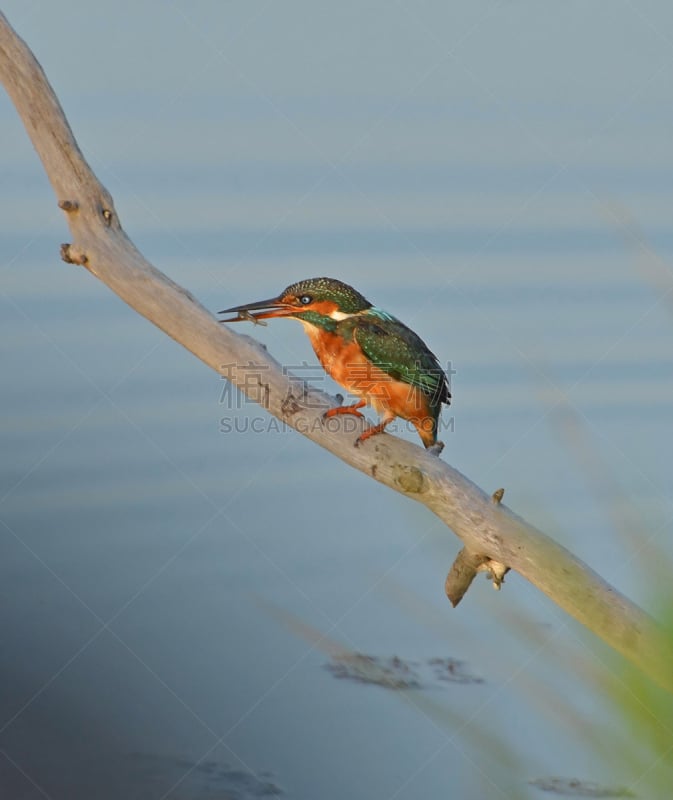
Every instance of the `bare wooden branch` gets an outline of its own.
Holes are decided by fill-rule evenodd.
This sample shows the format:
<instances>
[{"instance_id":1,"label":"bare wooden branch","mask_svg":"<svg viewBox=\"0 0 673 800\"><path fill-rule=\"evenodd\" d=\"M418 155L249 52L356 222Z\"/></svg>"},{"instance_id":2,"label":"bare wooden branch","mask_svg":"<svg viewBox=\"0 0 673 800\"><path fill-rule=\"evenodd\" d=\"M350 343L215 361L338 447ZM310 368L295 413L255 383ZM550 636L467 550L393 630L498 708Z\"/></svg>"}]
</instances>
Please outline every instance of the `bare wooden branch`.
<instances>
[{"instance_id":1,"label":"bare wooden branch","mask_svg":"<svg viewBox=\"0 0 673 800\"><path fill-rule=\"evenodd\" d=\"M463 542L466 552L481 554L497 564L510 566L562 608L668 689L673 690L673 645L655 621L564 548L500 504L455 469L415 445L383 433L357 449L353 445L356 434L326 428L321 421L322 409L334 405L334 399L308 386L297 392L300 382L285 374L278 363L254 340L223 327L191 295L152 266L135 247L121 227L111 196L97 179L81 153L59 103L37 60L0 12L0 77L17 110L48 175L72 235L73 243L63 247L64 259L85 267L133 308L219 373L258 400L260 384L265 409L353 467L432 510Z\"/></svg>"}]
</instances>

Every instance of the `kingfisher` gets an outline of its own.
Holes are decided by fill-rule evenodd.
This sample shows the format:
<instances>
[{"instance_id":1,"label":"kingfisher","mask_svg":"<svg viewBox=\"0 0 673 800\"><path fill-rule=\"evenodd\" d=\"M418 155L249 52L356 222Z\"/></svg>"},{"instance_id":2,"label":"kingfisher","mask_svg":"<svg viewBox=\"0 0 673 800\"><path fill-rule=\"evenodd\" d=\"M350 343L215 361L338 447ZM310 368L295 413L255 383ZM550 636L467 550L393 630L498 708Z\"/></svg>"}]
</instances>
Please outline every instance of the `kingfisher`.
<instances>
[{"instance_id":1,"label":"kingfisher","mask_svg":"<svg viewBox=\"0 0 673 800\"><path fill-rule=\"evenodd\" d=\"M369 403L382 418L379 424L367 428L355 441L356 446L385 429L398 416L414 425L426 449L438 454L444 445L436 440L442 403L449 405L451 397L447 378L436 357L418 335L391 314L373 305L357 290L335 278L320 277L302 280L290 285L275 298L250 303L223 310L220 314L237 313L236 317L220 320L227 323L247 320L259 325L262 320L279 317L295 319L301 323L323 368L339 385L360 399L351 405L341 405L324 412L326 418L348 413L363 418L359 409Z\"/></svg>"}]
</instances>

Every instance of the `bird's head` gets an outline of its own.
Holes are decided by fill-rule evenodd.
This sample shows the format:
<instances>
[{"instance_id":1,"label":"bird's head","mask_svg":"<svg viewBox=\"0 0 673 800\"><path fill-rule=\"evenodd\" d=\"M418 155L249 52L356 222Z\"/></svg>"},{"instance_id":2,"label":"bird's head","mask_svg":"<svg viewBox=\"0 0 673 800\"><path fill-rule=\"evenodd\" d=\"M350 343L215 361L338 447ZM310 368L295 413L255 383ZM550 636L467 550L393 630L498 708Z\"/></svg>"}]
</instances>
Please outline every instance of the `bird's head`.
<instances>
[{"instance_id":1,"label":"bird's head","mask_svg":"<svg viewBox=\"0 0 673 800\"><path fill-rule=\"evenodd\" d=\"M226 309L218 313L235 313L239 316L221 322L231 322L245 320L257 321L278 317L292 317L311 324L324 324L328 321L335 323L355 314L365 311L373 306L361 294L347 284L332 278L321 277L302 280L289 286L276 298L254 302Z\"/></svg>"}]
</instances>

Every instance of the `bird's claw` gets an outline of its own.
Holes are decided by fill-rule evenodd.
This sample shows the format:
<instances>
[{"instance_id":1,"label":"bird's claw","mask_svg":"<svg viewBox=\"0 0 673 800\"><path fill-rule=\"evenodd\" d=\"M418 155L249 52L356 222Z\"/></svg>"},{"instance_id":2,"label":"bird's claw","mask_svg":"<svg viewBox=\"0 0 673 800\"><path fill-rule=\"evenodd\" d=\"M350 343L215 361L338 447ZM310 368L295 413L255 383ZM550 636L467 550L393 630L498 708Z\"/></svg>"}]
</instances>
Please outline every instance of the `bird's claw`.
<instances>
[{"instance_id":1,"label":"bird's claw","mask_svg":"<svg viewBox=\"0 0 673 800\"><path fill-rule=\"evenodd\" d=\"M323 413L322 418L327 419L337 416L344 415L350 415L362 418L365 416L358 409L365 405L365 401L360 401L356 403L348 405L343 405L341 404L335 407L328 409ZM343 404L343 397L341 397L341 401Z\"/></svg>"}]
</instances>

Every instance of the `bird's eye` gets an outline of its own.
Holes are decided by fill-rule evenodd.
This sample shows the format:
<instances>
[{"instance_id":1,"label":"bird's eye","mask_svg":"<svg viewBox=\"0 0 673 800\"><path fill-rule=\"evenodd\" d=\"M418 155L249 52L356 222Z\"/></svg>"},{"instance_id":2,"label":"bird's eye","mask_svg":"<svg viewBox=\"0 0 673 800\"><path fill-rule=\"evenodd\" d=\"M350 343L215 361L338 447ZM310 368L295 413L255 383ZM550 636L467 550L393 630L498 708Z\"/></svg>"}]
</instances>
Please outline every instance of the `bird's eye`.
<instances>
[{"instance_id":1,"label":"bird's eye","mask_svg":"<svg viewBox=\"0 0 673 800\"><path fill-rule=\"evenodd\" d=\"M300 296L299 301L301 304L306 305L310 304L312 301L312 297L308 295L304 295Z\"/></svg>"}]
</instances>

